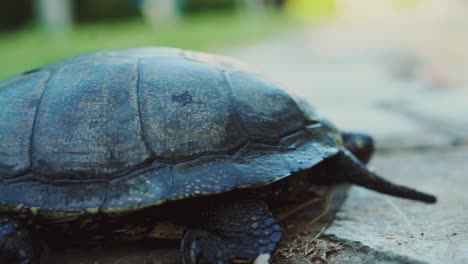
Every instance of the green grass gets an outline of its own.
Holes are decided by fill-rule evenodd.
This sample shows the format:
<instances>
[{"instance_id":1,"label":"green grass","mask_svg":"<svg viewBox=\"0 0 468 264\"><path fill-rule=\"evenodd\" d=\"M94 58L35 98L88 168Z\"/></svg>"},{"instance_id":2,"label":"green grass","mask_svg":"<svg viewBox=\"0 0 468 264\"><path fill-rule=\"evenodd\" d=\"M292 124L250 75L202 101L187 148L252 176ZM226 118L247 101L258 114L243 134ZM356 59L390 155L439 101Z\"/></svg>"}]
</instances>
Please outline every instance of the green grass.
<instances>
[{"instance_id":1,"label":"green grass","mask_svg":"<svg viewBox=\"0 0 468 264\"><path fill-rule=\"evenodd\" d=\"M75 26L73 30L65 35L52 37L45 35L38 27L30 27L14 33L0 35L0 80L4 79L20 72L34 68L44 64L77 54L99 50L144 46L170 46L188 49L207 51L244 44L260 39L285 29L292 23L279 14L267 14L260 16L241 16L233 14L207 14L203 15L187 17L173 24L162 24L154 29L139 19L128 21Z\"/></svg>"}]
</instances>

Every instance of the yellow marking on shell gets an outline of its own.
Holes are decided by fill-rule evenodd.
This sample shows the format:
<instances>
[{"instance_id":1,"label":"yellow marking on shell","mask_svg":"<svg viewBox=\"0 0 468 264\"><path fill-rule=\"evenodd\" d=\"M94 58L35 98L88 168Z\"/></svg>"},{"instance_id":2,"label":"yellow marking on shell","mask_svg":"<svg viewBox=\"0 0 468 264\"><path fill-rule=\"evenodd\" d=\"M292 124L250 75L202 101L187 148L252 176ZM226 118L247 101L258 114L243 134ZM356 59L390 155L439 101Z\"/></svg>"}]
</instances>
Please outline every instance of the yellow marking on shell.
<instances>
[{"instance_id":1,"label":"yellow marking on shell","mask_svg":"<svg viewBox=\"0 0 468 264\"><path fill-rule=\"evenodd\" d=\"M85 212L92 214L97 214L99 210L99 208L97 207L93 207L95 208L87 208L86 207Z\"/></svg>"},{"instance_id":2,"label":"yellow marking on shell","mask_svg":"<svg viewBox=\"0 0 468 264\"><path fill-rule=\"evenodd\" d=\"M33 215L37 215L37 214L40 209L40 207L30 207L30 210Z\"/></svg>"}]
</instances>

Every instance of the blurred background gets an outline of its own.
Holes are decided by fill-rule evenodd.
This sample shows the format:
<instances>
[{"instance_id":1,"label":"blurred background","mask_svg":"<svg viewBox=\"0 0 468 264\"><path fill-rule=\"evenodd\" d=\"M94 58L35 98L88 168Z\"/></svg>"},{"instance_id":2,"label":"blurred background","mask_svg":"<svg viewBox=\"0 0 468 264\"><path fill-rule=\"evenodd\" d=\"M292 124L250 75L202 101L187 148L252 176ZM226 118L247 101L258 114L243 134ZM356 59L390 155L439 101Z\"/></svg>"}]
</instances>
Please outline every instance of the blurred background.
<instances>
[{"instance_id":1,"label":"blurred background","mask_svg":"<svg viewBox=\"0 0 468 264\"><path fill-rule=\"evenodd\" d=\"M207 51L215 51L247 44L266 38L280 32L291 31L297 28L317 26L324 21L346 21L349 25L361 20L372 26L376 21L396 22L401 26L400 30L409 33L409 37L414 39L420 32L410 31L406 27L413 27L423 20L451 20L463 18L468 6L467 1L441 0L381 0L375 1L361 0L187 0L17 0L15 1L1 1L0 6L0 80L22 71L68 56L95 50L153 45L170 46Z\"/></svg>"},{"instance_id":2,"label":"blurred background","mask_svg":"<svg viewBox=\"0 0 468 264\"><path fill-rule=\"evenodd\" d=\"M307 22L316 22L324 18L355 17L365 17L371 14L376 17L397 12L404 12L409 7L417 5L425 1L409 0L349 1L341 0L176 0L18 0L14 1L1 1L0 6L0 80L30 68L75 54L102 49L155 45L170 46L200 50L211 51L248 43L282 31L293 29Z\"/></svg>"},{"instance_id":3,"label":"blurred background","mask_svg":"<svg viewBox=\"0 0 468 264\"><path fill-rule=\"evenodd\" d=\"M379 25L384 32L389 24L394 25L394 31L384 35L388 38L375 39L376 36L367 36L366 40L373 42L380 41L385 42L394 33L398 33L397 40L414 41L422 31L429 32L434 25L439 28L448 22L453 24L443 29L452 32L454 26L459 29L455 35L443 40L434 37L430 40L420 39L417 45L428 46L424 41L436 42L440 51L440 42L460 41L460 33L465 31L463 27L468 4L463 0L358 0L354 1L348 0L99 0L17 0L15 1L1 1L0 6L0 81L15 74L71 55L103 49L156 45L169 46L222 53L228 48L244 46L280 33L306 28L316 28L324 23L335 23L339 21L351 27L358 21L367 26ZM459 52L465 53L465 48L461 44L449 56L458 56ZM336 32L340 41L350 36L345 32Z\"/></svg>"},{"instance_id":4,"label":"blurred background","mask_svg":"<svg viewBox=\"0 0 468 264\"><path fill-rule=\"evenodd\" d=\"M155 45L164 46L173 46L207 51L240 44L264 37L287 28L289 23L281 13L292 4L282 0L113 0L20 0L16 1L0 1L0 80L21 71L68 56L95 50Z\"/></svg>"}]
</instances>

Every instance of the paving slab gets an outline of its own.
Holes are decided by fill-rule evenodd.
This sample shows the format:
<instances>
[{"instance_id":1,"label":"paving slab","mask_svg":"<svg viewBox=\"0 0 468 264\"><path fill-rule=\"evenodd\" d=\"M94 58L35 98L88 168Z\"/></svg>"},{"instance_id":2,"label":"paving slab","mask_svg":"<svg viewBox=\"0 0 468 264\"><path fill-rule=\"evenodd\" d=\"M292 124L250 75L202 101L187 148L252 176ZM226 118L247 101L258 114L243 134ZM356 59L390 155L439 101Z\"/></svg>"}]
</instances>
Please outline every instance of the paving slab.
<instances>
[{"instance_id":1,"label":"paving slab","mask_svg":"<svg viewBox=\"0 0 468 264\"><path fill-rule=\"evenodd\" d=\"M372 163L377 171L395 181L435 194L438 198L437 204L429 205L381 195L356 187L350 189L349 196L338 213L335 221L324 233L332 234L341 239L353 241L358 241L364 245L380 251L386 251L429 263L468 263L468 204L468 194L465 189L468 184L467 172L468 168L466 161L468 154L468 148L462 148L449 151L428 151L412 153L400 153L396 155L380 155Z\"/></svg>"}]
</instances>

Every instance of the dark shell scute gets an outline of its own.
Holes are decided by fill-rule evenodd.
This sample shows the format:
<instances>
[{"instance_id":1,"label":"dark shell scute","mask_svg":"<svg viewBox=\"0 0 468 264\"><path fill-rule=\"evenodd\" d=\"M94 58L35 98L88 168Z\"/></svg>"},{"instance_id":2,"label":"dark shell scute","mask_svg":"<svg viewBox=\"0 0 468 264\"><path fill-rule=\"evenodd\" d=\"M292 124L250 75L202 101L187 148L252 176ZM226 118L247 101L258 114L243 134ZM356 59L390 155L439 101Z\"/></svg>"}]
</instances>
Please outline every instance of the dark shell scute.
<instances>
[{"instance_id":1,"label":"dark shell scute","mask_svg":"<svg viewBox=\"0 0 468 264\"><path fill-rule=\"evenodd\" d=\"M186 60L167 60L163 63L159 63L153 59L142 59L140 63L140 84L141 112L144 133L149 146L158 158L170 161L188 159L208 153L223 153L230 152L244 144L247 139L231 110L231 101L228 86L221 71L213 66Z\"/></svg>"},{"instance_id":2,"label":"dark shell scute","mask_svg":"<svg viewBox=\"0 0 468 264\"><path fill-rule=\"evenodd\" d=\"M23 207L32 208L36 208L42 210L52 210L75 211L80 212L87 208L89 210L93 208L96 212L104 202L106 193L106 183L102 182L95 182L91 183L87 182L80 183L40 184L34 179L30 178L26 178L19 182L15 182L8 184L4 184L0 185L0 192L2 195L2 204L10 205L19 209ZM25 201L19 204L18 201Z\"/></svg>"},{"instance_id":3,"label":"dark shell scute","mask_svg":"<svg viewBox=\"0 0 468 264\"><path fill-rule=\"evenodd\" d=\"M41 206L45 209L51 208L68 211L77 210L92 209L96 211L100 208L105 200L106 194L107 183L103 182L98 182L86 183L70 183L65 193L62 184L50 185L47 192L47 202L45 206Z\"/></svg>"},{"instance_id":4,"label":"dark shell scute","mask_svg":"<svg viewBox=\"0 0 468 264\"><path fill-rule=\"evenodd\" d=\"M48 186L43 184L38 184L36 182L29 180L24 180L18 183L0 184L0 192L2 196L2 203L14 207L19 204L18 201L25 201L26 206L33 207L43 207L47 205L48 201Z\"/></svg>"},{"instance_id":5,"label":"dark shell scute","mask_svg":"<svg viewBox=\"0 0 468 264\"><path fill-rule=\"evenodd\" d=\"M160 165L138 172L137 172L135 176L131 175L125 178L117 179L110 182L107 189L107 196L106 203L102 206L102 211L106 212L114 212L132 209L134 210L143 207L165 200L171 193L173 183L172 170L171 166Z\"/></svg>"},{"instance_id":6,"label":"dark shell scute","mask_svg":"<svg viewBox=\"0 0 468 264\"><path fill-rule=\"evenodd\" d=\"M292 172L294 172L310 168L324 159L324 158L332 156L338 152L338 148L336 147L338 143L330 139L320 123L319 124L309 127L308 132L302 131L283 138L280 143L284 150L283 153L282 158L287 161Z\"/></svg>"},{"instance_id":7,"label":"dark shell scute","mask_svg":"<svg viewBox=\"0 0 468 264\"><path fill-rule=\"evenodd\" d=\"M38 71L18 78L0 85L0 89L1 93L0 98L0 179L25 173L29 169L30 163L30 145L31 133L33 126L37 107L50 74L46 71Z\"/></svg>"},{"instance_id":8,"label":"dark shell scute","mask_svg":"<svg viewBox=\"0 0 468 264\"><path fill-rule=\"evenodd\" d=\"M236 166L241 172L241 176L238 183L239 186L253 186L274 181L290 174L291 170L287 161L283 158L283 154L280 147L276 146L270 146L254 143L249 145L236 155Z\"/></svg>"},{"instance_id":9,"label":"dark shell scute","mask_svg":"<svg viewBox=\"0 0 468 264\"><path fill-rule=\"evenodd\" d=\"M145 161L150 155L141 137L141 126L138 113L136 59L113 59L109 58L82 64L74 64L62 66L55 71L48 83L38 110L33 131L32 152L32 168L35 174L48 179L60 178L65 174L73 178L94 177L103 177L130 168Z\"/></svg>"},{"instance_id":10,"label":"dark shell scute","mask_svg":"<svg viewBox=\"0 0 468 264\"><path fill-rule=\"evenodd\" d=\"M228 74L232 89L233 103L240 120L252 141L267 143L277 143L281 137L299 129L303 127L306 120L304 115L295 102L286 92L274 84L256 75L245 72L233 72Z\"/></svg>"},{"instance_id":11,"label":"dark shell scute","mask_svg":"<svg viewBox=\"0 0 468 264\"><path fill-rule=\"evenodd\" d=\"M172 193L170 195L170 199L177 199L204 194L220 193L235 188L238 183L238 178L242 176L240 171L231 160L228 156L208 156L188 162L181 163L176 165L173 170L174 176L174 185Z\"/></svg>"}]
</instances>

